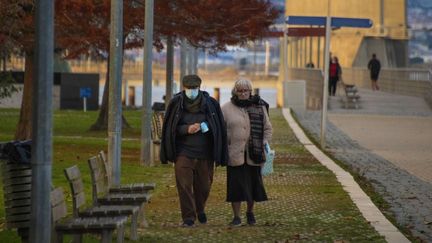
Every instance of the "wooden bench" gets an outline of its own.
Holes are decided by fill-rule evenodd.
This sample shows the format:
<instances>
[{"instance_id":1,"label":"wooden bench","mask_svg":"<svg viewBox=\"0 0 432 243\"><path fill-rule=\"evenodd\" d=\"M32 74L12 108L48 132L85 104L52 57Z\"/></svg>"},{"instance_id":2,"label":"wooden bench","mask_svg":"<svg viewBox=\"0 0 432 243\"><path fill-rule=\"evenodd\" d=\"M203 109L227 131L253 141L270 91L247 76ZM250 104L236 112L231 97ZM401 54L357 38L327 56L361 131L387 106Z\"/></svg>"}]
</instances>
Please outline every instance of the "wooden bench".
<instances>
[{"instance_id":1,"label":"wooden bench","mask_svg":"<svg viewBox=\"0 0 432 243\"><path fill-rule=\"evenodd\" d=\"M163 111L154 111L152 115L152 139L155 144L160 144L160 143L162 136L162 128L165 112Z\"/></svg>"},{"instance_id":2,"label":"wooden bench","mask_svg":"<svg viewBox=\"0 0 432 243\"><path fill-rule=\"evenodd\" d=\"M342 96L341 100L345 109L352 108L358 109L359 107L359 102L360 96L356 93L358 93L358 90L356 86L352 84L346 84L342 81L341 83L343 88L345 92L345 94L346 95Z\"/></svg>"},{"instance_id":3,"label":"wooden bench","mask_svg":"<svg viewBox=\"0 0 432 243\"><path fill-rule=\"evenodd\" d=\"M122 243L124 240L124 225L127 219L127 216L105 217L79 217L75 216L64 219L67 214L67 209L65 201L63 189L61 188L56 188L51 193L52 219L54 223L53 230L53 238L52 242L63 242L63 234L69 234L78 235L79 237L74 240L80 242L82 241L82 235L86 233L97 234L101 234L101 242L107 243L112 241L112 234L114 230L117 230L117 242Z\"/></svg>"},{"instance_id":4,"label":"wooden bench","mask_svg":"<svg viewBox=\"0 0 432 243\"><path fill-rule=\"evenodd\" d=\"M65 174L71 188L72 193L73 205L73 215L76 217L92 217L125 216L131 216L131 222L130 237L133 241L138 239L137 231L139 208L139 206L129 205L99 205L85 208L86 201L83 182L82 181L80 172L77 166L72 166L72 167L65 169Z\"/></svg>"},{"instance_id":5,"label":"wooden bench","mask_svg":"<svg viewBox=\"0 0 432 243\"><path fill-rule=\"evenodd\" d=\"M30 216L31 210L31 192L32 170L30 164L17 164L8 162L7 158L2 157L0 159L2 169L3 189L4 197L5 217L6 221L5 224L7 229L12 229L16 228L18 233L21 238L22 242L27 242L29 235Z\"/></svg>"},{"instance_id":6,"label":"wooden bench","mask_svg":"<svg viewBox=\"0 0 432 243\"><path fill-rule=\"evenodd\" d=\"M160 146L162 137L162 129L165 112L163 111L154 111L152 115L152 127L151 131L152 145L151 151L152 153L151 158L152 156L152 161L159 161Z\"/></svg>"},{"instance_id":7,"label":"wooden bench","mask_svg":"<svg viewBox=\"0 0 432 243\"><path fill-rule=\"evenodd\" d=\"M100 159L102 167L103 167L101 172L103 173L102 177L106 178L107 184L109 187L109 193L146 193L150 191L155 189L156 185L155 183L136 183L130 184L112 185L112 175L111 171L112 171L110 166L106 159L106 155L105 155L104 151L100 151L98 155L98 159Z\"/></svg>"},{"instance_id":8,"label":"wooden bench","mask_svg":"<svg viewBox=\"0 0 432 243\"><path fill-rule=\"evenodd\" d=\"M122 192L114 193L110 193L107 178L105 175L104 170L101 164L102 162L98 159L96 155L88 159L88 164L90 168L92 184L93 205L135 205L140 206L140 215L142 220L140 220L141 224L145 226L147 225L146 220L144 216L144 209L145 203L149 203L151 196L150 192L140 192L120 193Z\"/></svg>"}]
</instances>

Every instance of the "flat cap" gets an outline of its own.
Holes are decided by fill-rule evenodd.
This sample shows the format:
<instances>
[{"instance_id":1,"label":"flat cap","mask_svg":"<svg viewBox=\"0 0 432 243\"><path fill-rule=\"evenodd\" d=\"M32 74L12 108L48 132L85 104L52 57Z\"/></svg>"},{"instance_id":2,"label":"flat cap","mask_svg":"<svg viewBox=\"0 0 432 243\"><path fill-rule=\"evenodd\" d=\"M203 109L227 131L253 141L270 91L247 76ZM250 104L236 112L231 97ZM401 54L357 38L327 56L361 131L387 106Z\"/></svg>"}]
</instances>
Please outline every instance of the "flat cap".
<instances>
[{"instance_id":1,"label":"flat cap","mask_svg":"<svg viewBox=\"0 0 432 243\"><path fill-rule=\"evenodd\" d=\"M183 86L186 87L199 87L201 83L201 78L197 75L187 75L183 77L182 82Z\"/></svg>"}]
</instances>

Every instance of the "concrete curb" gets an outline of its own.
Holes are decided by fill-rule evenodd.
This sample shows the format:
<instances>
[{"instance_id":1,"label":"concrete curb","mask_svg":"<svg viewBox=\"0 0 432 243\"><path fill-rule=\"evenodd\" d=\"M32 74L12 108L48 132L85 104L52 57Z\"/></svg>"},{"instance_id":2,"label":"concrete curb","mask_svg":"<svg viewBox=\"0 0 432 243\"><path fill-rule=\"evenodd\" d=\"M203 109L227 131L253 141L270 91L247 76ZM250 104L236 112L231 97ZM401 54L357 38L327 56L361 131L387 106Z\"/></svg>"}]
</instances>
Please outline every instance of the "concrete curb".
<instances>
[{"instance_id":1,"label":"concrete curb","mask_svg":"<svg viewBox=\"0 0 432 243\"><path fill-rule=\"evenodd\" d=\"M305 147L319 162L325 166L335 174L337 179L342 185L345 191L347 191L354 203L358 208L366 220L370 222L371 224L380 235L384 236L388 242L410 242L392 223L385 218L385 217L373 203L371 200L355 181L351 175L340 167L330 158L326 155L310 141L300 127L291 116L290 109L283 109L283 114L289 125L294 132L295 135Z\"/></svg>"}]
</instances>

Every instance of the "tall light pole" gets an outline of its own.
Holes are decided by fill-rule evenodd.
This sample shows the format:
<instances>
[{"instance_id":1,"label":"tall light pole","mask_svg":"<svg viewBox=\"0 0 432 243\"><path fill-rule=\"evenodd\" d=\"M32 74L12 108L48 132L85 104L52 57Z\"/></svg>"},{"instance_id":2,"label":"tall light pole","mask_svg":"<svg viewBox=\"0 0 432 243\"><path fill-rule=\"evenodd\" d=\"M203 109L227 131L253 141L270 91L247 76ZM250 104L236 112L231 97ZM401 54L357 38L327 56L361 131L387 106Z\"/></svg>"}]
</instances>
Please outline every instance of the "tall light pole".
<instances>
[{"instance_id":1,"label":"tall light pole","mask_svg":"<svg viewBox=\"0 0 432 243\"><path fill-rule=\"evenodd\" d=\"M198 75L198 65L199 49L195 47L194 46L193 57L193 73L197 75Z\"/></svg>"},{"instance_id":2,"label":"tall light pole","mask_svg":"<svg viewBox=\"0 0 432 243\"><path fill-rule=\"evenodd\" d=\"M193 69L194 61L194 47L190 44L188 44L187 47L187 75L195 74Z\"/></svg>"},{"instance_id":3,"label":"tall light pole","mask_svg":"<svg viewBox=\"0 0 432 243\"><path fill-rule=\"evenodd\" d=\"M174 64L174 48L173 37L171 36L167 36L167 43L166 66L166 80L165 101L165 106L167 109L170 100L172 99L173 93L173 84Z\"/></svg>"},{"instance_id":4,"label":"tall light pole","mask_svg":"<svg viewBox=\"0 0 432 243\"><path fill-rule=\"evenodd\" d=\"M185 75L186 75L187 69L187 55L186 42L184 38L183 37L180 41L180 74L179 81L180 91L183 89L182 80Z\"/></svg>"},{"instance_id":5,"label":"tall light pole","mask_svg":"<svg viewBox=\"0 0 432 243\"><path fill-rule=\"evenodd\" d=\"M121 160L122 116L121 91L122 85L122 70L123 48L123 0L111 0L111 12L110 35L109 74L109 92L108 125L108 159L112 164L113 185L120 185L121 165Z\"/></svg>"},{"instance_id":6,"label":"tall light pole","mask_svg":"<svg viewBox=\"0 0 432 243\"><path fill-rule=\"evenodd\" d=\"M31 212L29 242L51 242L51 205L50 201L51 181L52 157L52 100L53 88L54 30L54 1L50 0L40 0L36 2L36 47L34 80L35 84L33 90L33 101L34 107L32 115L33 119L33 130L32 139L33 145L31 161L32 165Z\"/></svg>"},{"instance_id":7,"label":"tall light pole","mask_svg":"<svg viewBox=\"0 0 432 243\"><path fill-rule=\"evenodd\" d=\"M320 62L321 60L321 55L320 57L321 51L321 38L319 35L317 38L317 66L315 67L320 68L321 66Z\"/></svg>"},{"instance_id":8,"label":"tall light pole","mask_svg":"<svg viewBox=\"0 0 432 243\"><path fill-rule=\"evenodd\" d=\"M264 75L267 76L269 75L270 57L270 44L268 40L266 40L265 43L265 64Z\"/></svg>"},{"instance_id":9,"label":"tall light pole","mask_svg":"<svg viewBox=\"0 0 432 243\"><path fill-rule=\"evenodd\" d=\"M284 81L288 81L288 45L288 29L287 24L284 23L283 36L283 51L284 73Z\"/></svg>"},{"instance_id":10,"label":"tall light pole","mask_svg":"<svg viewBox=\"0 0 432 243\"><path fill-rule=\"evenodd\" d=\"M324 71L324 75L323 94L321 120L321 129L320 140L321 148L324 149L325 147L325 136L327 117L328 92L329 72L329 64L330 55L329 51L330 47L331 31L331 17L330 8L331 6L330 1L332 0L328 0L328 5L326 21L326 35L325 48Z\"/></svg>"},{"instance_id":11,"label":"tall light pole","mask_svg":"<svg viewBox=\"0 0 432 243\"><path fill-rule=\"evenodd\" d=\"M152 58L153 36L153 22L154 0L145 0L145 29L144 52L144 71L142 101L143 106L141 130L141 164L149 166L153 163L151 154L151 125L152 113L151 106L152 84Z\"/></svg>"},{"instance_id":12,"label":"tall light pole","mask_svg":"<svg viewBox=\"0 0 432 243\"><path fill-rule=\"evenodd\" d=\"M313 62L312 58L313 54L313 38L311 35L309 38L309 62L307 63L312 64ZM311 28L313 27L311 26L310 26Z\"/></svg>"},{"instance_id":13,"label":"tall light pole","mask_svg":"<svg viewBox=\"0 0 432 243\"><path fill-rule=\"evenodd\" d=\"M384 32L384 0L380 0L380 4L379 2L380 6L379 8L380 10L380 34L383 34Z\"/></svg>"}]
</instances>

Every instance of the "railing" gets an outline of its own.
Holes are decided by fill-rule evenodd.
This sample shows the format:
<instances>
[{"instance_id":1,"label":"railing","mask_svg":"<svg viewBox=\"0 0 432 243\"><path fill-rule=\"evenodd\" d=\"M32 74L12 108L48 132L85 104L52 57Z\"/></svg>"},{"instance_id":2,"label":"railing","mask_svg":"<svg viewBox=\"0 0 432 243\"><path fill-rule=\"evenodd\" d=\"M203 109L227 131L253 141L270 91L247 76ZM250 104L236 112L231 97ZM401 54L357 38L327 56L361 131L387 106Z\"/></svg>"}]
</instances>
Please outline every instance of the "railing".
<instances>
[{"instance_id":1,"label":"railing","mask_svg":"<svg viewBox=\"0 0 432 243\"><path fill-rule=\"evenodd\" d=\"M409 73L409 80L419 80L432 81L432 75L431 70L423 70L419 71L414 71Z\"/></svg>"},{"instance_id":2,"label":"railing","mask_svg":"<svg viewBox=\"0 0 432 243\"><path fill-rule=\"evenodd\" d=\"M413 69L399 68L397 69L383 69L383 74L391 74L389 75L393 80L414 81L432 81L432 77L430 71L431 70L423 69Z\"/></svg>"},{"instance_id":3,"label":"railing","mask_svg":"<svg viewBox=\"0 0 432 243\"><path fill-rule=\"evenodd\" d=\"M398 94L424 98L428 104L432 107L432 74L431 70L423 69L398 68L398 69L383 68L378 79L378 83L382 91ZM322 82L323 78L320 69L307 69L291 68L289 71L289 79L294 80L299 79L307 81L307 91L308 109L319 109L320 105L316 105L316 100L320 100L322 96ZM371 85L369 70L365 68L343 68L342 73L342 78L346 84L354 84L359 87L370 89Z\"/></svg>"}]
</instances>

